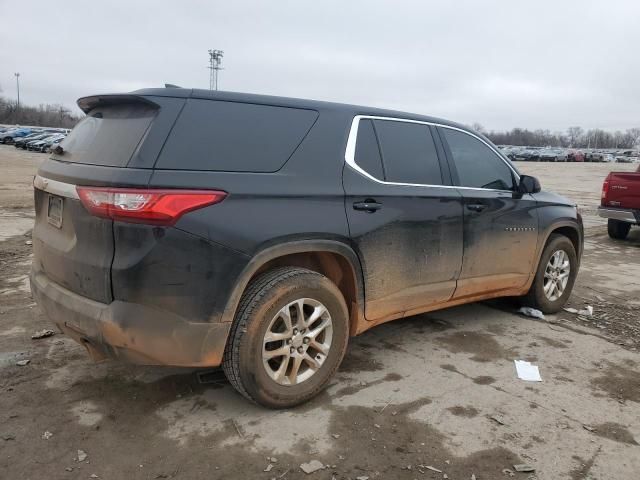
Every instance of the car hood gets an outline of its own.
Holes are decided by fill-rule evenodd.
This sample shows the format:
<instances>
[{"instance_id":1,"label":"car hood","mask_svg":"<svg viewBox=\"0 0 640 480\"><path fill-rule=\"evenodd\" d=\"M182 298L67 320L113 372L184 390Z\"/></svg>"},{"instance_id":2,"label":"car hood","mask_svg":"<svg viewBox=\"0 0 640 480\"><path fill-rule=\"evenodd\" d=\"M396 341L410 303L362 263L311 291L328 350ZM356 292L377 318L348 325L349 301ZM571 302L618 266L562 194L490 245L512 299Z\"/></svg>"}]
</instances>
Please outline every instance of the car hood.
<instances>
[{"instance_id":1,"label":"car hood","mask_svg":"<svg viewBox=\"0 0 640 480\"><path fill-rule=\"evenodd\" d=\"M539 202L550 204L562 205L569 206L576 206L576 202L556 193L548 191L542 191L532 195Z\"/></svg>"}]
</instances>

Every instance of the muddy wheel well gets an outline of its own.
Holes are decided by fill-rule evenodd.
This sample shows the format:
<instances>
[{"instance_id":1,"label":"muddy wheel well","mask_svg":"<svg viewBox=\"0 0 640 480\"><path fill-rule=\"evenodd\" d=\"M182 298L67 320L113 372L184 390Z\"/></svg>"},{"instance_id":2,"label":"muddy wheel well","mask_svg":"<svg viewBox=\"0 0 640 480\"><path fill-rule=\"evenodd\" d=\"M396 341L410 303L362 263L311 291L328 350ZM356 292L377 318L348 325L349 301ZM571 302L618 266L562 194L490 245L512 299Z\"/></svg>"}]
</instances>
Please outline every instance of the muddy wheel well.
<instances>
[{"instance_id":1,"label":"muddy wheel well","mask_svg":"<svg viewBox=\"0 0 640 480\"><path fill-rule=\"evenodd\" d=\"M573 228L568 226L567 226L557 228L550 233L553 234L553 233L562 235L568 238L572 243L574 247L575 251L580 259L581 248L580 239L577 230Z\"/></svg>"},{"instance_id":2,"label":"muddy wheel well","mask_svg":"<svg viewBox=\"0 0 640 480\"><path fill-rule=\"evenodd\" d=\"M275 258L267 262L258 269L254 274L252 279L258 275L275 267L290 266L305 268L320 273L330 279L339 289L343 295L349 311L350 321L350 330L352 335L355 334L355 330L357 325L358 307L358 299L356 278L354 269L346 258L336 253L318 251L320 252L306 252L290 254Z\"/></svg>"}]
</instances>

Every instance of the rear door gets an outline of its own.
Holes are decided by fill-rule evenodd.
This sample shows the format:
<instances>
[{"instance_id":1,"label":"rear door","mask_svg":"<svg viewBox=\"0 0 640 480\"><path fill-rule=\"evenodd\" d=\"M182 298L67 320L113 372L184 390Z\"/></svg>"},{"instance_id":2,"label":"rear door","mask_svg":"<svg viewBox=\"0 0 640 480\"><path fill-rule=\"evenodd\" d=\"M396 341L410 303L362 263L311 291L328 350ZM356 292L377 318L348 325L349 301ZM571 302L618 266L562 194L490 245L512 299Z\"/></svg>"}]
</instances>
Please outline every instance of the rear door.
<instances>
[{"instance_id":1,"label":"rear door","mask_svg":"<svg viewBox=\"0 0 640 480\"><path fill-rule=\"evenodd\" d=\"M516 174L507 161L483 140L462 130L441 126L438 130L449 159L453 178L463 198L464 210L464 254L462 268L454 298L458 298L522 287L527 281L533 269L538 237L538 218L535 199L529 194L523 195L516 192Z\"/></svg>"},{"instance_id":2,"label":"rear door","mask_svg":"<svg viewBox=\"0 0 640 480\"><path fill-rule=\"evenodd\" d=\"M447 301L454 292L462 260L462 199L457 190L451 187L448 169L440 162L438 152L441 147L434 139L432 127L422 123L392 119L355 117L347 147L343 182L346 194L345 205L351 235L362 263L365 283L365 315L368 320L397 317L425 306Z\"/></svg>"}]
</instances>

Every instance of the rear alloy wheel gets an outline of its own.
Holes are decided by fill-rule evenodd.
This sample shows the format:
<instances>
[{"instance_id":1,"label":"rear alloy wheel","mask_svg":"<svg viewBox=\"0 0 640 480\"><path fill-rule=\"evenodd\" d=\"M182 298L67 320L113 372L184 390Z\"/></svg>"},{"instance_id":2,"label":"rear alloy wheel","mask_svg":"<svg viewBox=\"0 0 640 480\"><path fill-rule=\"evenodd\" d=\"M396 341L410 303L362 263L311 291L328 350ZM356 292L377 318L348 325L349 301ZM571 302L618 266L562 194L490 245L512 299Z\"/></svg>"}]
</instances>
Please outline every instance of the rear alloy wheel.
<instances>
[{"instance_id":1,"label":"rear alloy wheel","mask_svg":"<svg viewBox=\"0 0 640 480\"><path fill-rule=\"evenodd\" d=\"M348 341L348 312L345 300L336 285L323 275L313 271L296 267L282 267L267 272L251 281L241 299L224 353L223 368L231 384L245 397L261 405L272 408L287 408L303 403L322 391L342 361Z\"/></svg>"},{"instance_id":2,"label":"rear alloy wheel","mask_svg":"<svg viewBox=\"0 0 640 480\"><path fill-rule=\"evenodd\" d=\"M570 240L563 235L552 234L549 239L542 254L534 280L527 295L523 299L525 305L533 307L545 313L555 313L562 308L570 296L578 270L578 262L575 248Z\"/></svg>"},{"instance_id":3,"label":"rear alloy wheel","mask_svg":"<svg viewBox=\"0 0 640 480\"><path fill-rule=\"evenodd\" d=\"M608 219L608 234L611 238L615 239L622 240L626 239L631 228L631 224L630 223L612 219Z\"/></svg>"}]
</instances>

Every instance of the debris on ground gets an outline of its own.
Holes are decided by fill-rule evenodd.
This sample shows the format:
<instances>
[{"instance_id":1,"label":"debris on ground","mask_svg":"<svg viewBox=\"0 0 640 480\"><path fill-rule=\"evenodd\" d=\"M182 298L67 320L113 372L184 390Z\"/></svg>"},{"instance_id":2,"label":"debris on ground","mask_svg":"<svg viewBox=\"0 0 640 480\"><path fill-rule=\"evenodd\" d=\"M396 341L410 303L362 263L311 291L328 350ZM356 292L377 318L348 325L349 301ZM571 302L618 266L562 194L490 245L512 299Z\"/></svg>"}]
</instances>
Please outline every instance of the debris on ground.
<instances>
[{"instance_id":1,"label":"debris on ground","mask_svg":"<svg viewBox=\"0 0 640 480\"><path fill-rule=\"evenodd\" d=\"M357 479L355 480L369 480L369 476L359 476L355 478Z\"/></svg>"},{"instance_id":2,"label":"debris on ground","mask_svg":"<svg viewBox=\"0 0 640 480\"><path fill-rule=\"evenodd\" d=\"M589 317L589 318L593 316L594 309L593 308L591 305L587 305L586 308L578 311L577 314L581 316Z\"/></svg>"},{"instance_id":3,"label":"debris on ground","mask_svg":"<svg viewBox=\"0 0 640 480\"><path fill-rule=\"evenodd\" d=\"M515 464L517 465L513 465L513 468L518 472L535 472L535 468L527 464Z\"/></svg>"},{"instance_id":4,"label":"debris on ground","mask_svg":"<svg viewBox=\"0 0 640 480\"><path fill-rule=\"evenodd\" d=\"M98 475L94 474L92 474L91 473L90 478L99 478Z\"/></svg>"},{"instance_id":5,"label":"debris on ground","mask_svg":"<svg viewBox=\"0 0 640 480\"><path fill-rule=\"evenodd\" d=\"M470 480L476 480L476 478L475 474L472 474L470 478Z\"/></svg>"},{"instance_id":6,"label":"debris on ground","mask_svg":"<svg viewBox=\"0 0 640 480\"><path fill-rule=\"evenodd\" d=\"M574 308L570 307L566 307L562 309L568 313L577 314L578 312L578 310Z\"/></svg>"},{"instance_id":7,"label":"debris on ground","mask_svg":"<svg viewBox=\"0 0 640 480\"><path fill-rule=\"evenodd\" d=\"M544 320L545 318L544 314L539 310L529 307L521 307L518 311L518 313L520 313L524 315L529 317L536 318Z\"/></svg>"},{"instance_id":8,"label":"debris on ground","mask_svg":"<svg viewBox=\"0 0 640 480\"><path fill-rule=\"evenodd\" d=\"M583 425L583 428L588 431L591 432L595 432L596 430L596 429L588 425Z\"/></svg>"},{"instance_id":9,"label":"debris on ground","mask_svg":"<svg viewBox=\"0 0 640 480\"><path fill-rule=\"evenodd\" d=\"M488 417L500 425L505 425L506 423L501 415L495 415Z\"/></svg>"},{"instance_id":10,"label":"debris on ground","mask_svg":"<svg viewBox=\"0 0 640 480\"><path fill-rule=\"evenodd\" d=\"M275 457L271 457L267 459L272 463L274 463L274 464L278 462L278 459Z\"/></svg>"},{"instance_id":11,"label":"debris on ground","mask_svg":"<svg viewBox=\"0 0 640 480\"><path fill-rule=\"evenodd\" d=\"M30 337L33 339L39 339L49 337L55 335L56 332L50 329L42 329L44 330L37 331Z\"/></svg>"},{"instance_id":12,"label":"debris on ground","mask_svg":"<svg viewBox=\"0 0 640 480\"><path fill-rule=\"evenodd\" d=\"M11 434L5 434L1 436L4 441L8 441L15 440L15 435Z\"/></svg>"},{"instance_id":13,"label":"debris on ground","mask_svg":"<svg viewBox=\"0 0 640 480\"><path fill-rule=\"evenodd\" d=\"M509 475L509 477L513 477L515 476L515 472L510 469L506 468L502 470L502 473L506 475Z\"/></svg>"},{"instance_id":14,"label":"debris on ground","mask_svg":"<svg viewBox=\"0 0 640 480\"><path fill-rule=\"evenodd\" d=\"M71 467L67 467L66 466L65 471L70 472L74 471L73 470L73 468Z\"/></svg>"},{"instance_id":15,"label":"debris on ground","mask_svg":"<svg viewBox=\"0 0 640 480\"><path fill-rule=\"evenodd\" d=\"M26 240L28 241L25 241L25 245L29 245L29 246L33 244L34 243L30 240Z\"/></svg>"},{"instance_id":16,"label":"debris on ground","mask_svg":"<svg viewBox=\"0 0 640 480\"><path fill-rule=\"evenodd\" d=\"M332 434L332 437L335 439L339 439L341 435L339 434Z\"/></svg>"},{"instance_id":17,"label":"debris on ground","mask_svg":"<svg viewBox=\"0 0 640 480\"><path fill-rule=\"evenodd\" d=\"M324 469L325 467L323 463L319 461L314 459L309 462L305 463L302 463L300 466L301 470L306 474L310 474L316 472L316 471Z\"/></svg>"},{"instance_id":18,"label":"debris on ground","mask_svg":"<svg viewBox=\"0 0 640 480\"><path fill-rule=\"evenodd\" d=\"M79 462L83 462L88 456L86 452L82 450L78 449L80 450L77 450L77 461Z\"/></svg>"},{"instance_id":19,"label":"debris on ground","mask_svg":"<svg viewBox=\"0 0 640 480\"><path fill-rule=\"evenodd\" d=\"M538 366L533 365L529 362L521 360L514 360L518 378L526 381L530 381L541 382L542 380L539 371Z\"/></svg>"},{"instance_id":20,"label":"debris on ground","mask_svg":"<svg viewBox=\"0 0 640 480\"><path fill-rule=\"evenodd\" d=\"M42 438L46 440L50 439L53 435L53 433L49 431L45 431L42 436Z\"/></svg>"},{"instance_id":21,"label":"debris on ground","mask_svg":"<svg viewBox=\"0 0 640 480\"><path fill-rule=\"evenodd\" d=\"M29 364L30 362L30 360L28 359L23 359L25 360L20 360L16 362L16 365L19 366L25 366Z\"/></svg>"},{"instance_id":22,"label":"debris on ground","mask_svg":"<svg viewBox=\"0 0 640 480\"><path fill-rule=\"evenodd\" d=\"M423 468L424 468L437 473L442 473L442 470L440 470L432 466L426 465L424 465Z\"/></svg>"},{"instance_id":23,"label":"debris on ground","mask_svg":"<svg viewBox=\"0 0 640 480\"><path fill-rule=\"evenodd\" d=\"M266 472L270 472L273 468L273 464L270 463L263 471Z\"/></svg>"}]
</instances>

